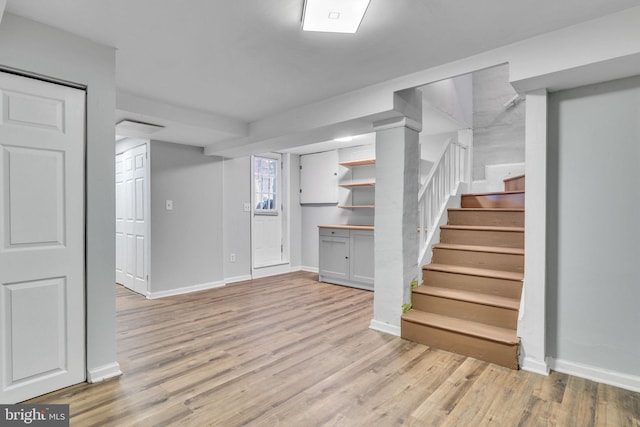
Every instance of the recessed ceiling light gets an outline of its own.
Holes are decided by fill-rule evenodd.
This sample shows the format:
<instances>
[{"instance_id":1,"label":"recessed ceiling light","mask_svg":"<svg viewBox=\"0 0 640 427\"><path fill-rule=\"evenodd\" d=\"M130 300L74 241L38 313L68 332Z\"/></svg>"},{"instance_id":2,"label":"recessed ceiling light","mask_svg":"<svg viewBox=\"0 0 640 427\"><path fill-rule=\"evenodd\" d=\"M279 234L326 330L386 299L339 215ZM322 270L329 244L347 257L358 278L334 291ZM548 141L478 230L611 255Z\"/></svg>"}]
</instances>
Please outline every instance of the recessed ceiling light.
<instances>
[{"instance_id":1,"label":"recessed ceiling light","mask_svg":"<svg viewBox=\"0 0 640 427\"><path fill-rule=\"evenodd\" d=\"M371 0L305 0L304 4L302 20L302 30L307 31L331 32L342 33L355 33L358 29L364 15Z\"/></svg>"}]
</instances>

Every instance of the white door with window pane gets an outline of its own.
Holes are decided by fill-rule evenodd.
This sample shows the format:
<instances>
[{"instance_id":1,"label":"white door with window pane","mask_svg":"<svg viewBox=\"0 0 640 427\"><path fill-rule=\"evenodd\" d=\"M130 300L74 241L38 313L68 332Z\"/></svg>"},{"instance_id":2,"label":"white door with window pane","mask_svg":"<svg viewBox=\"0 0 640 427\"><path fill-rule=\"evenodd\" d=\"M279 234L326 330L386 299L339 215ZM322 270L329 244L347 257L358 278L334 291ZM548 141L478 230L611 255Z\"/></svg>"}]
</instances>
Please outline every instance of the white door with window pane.
<instances>
[{"instance_id":1,"label":"white door with window pane","mask_svg":"<svg viewBox=\"0 0 640 427\"><path fill-rule=\"evenodd\" d=\"M84 267L85 263L84 200L85 91L4 73L0 73L0 94L2 98L0 120L0 404L13 403L84 381L85 377L85 362Z\"/></svg>"},{"instance_id":2,"label":"white door with window pane","mask_svg":"<svg viewBox=\"0 0 640 427\"><path fill-rule=\"evenodd\" d=\"M281 187L280 182L281 176L281 160L279 155L253 156L253 180L252 184L253 192L253 225L252 230L253 268L259 268L281 264L283 260Z\"/></svg>"}]
</instances>

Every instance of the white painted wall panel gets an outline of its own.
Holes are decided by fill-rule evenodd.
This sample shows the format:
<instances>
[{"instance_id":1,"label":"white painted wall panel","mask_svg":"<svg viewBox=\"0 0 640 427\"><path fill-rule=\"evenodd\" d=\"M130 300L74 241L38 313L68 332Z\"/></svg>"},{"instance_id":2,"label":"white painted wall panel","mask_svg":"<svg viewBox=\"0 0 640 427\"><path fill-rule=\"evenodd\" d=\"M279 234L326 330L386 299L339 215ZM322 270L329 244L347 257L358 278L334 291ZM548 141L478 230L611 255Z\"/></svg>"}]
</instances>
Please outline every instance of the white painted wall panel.
<instances>
[{"instance_id":1,"label":"white painted wall panel","mask_svg":"<svg viewBox=\"0 0 640 427\"><path fill-rule=\"evenodd\" d=\"M223 232L222 201L223 163L221 159L204 155L202 148L156 141L152 141L150 153L151 181L151 275L151 293L177 290L181 288L215 283L223 280L222 248ZM173 210L168 211L165 207L165 200L173 200Z\"/></svg>"},{"instance_id":2,"label":"white painted wall panel","mask_svg":"<svg viewBox=\"0 0 640 427\"><path fill-rule=\"evenodd\" d=\"M640 76L551 94L549 104L548 255L547 311L548 325L548 353L555 359L634 376L640 376L640 311L637 306L640 299L640 198L637 173L640 162Z\"/></svg>"}]
</instances>

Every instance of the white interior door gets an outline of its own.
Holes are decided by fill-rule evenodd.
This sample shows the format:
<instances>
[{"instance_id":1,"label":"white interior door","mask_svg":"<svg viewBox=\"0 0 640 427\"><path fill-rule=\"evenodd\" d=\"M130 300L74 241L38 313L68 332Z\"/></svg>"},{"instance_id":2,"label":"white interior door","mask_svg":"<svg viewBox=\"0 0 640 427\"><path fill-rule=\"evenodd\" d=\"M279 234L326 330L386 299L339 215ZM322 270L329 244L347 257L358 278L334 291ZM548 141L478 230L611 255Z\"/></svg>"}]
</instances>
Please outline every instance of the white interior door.
<instances>
[{"instance_id":1,"label":"white interior door","mask_svg":"<svg viewBox=\"0 0 640 427\"><path fill-rule=\"evenodd\" d=\"M81 382L85 380L84 253L84 189L85 91L4 73L0 73L1 112L0 129L0 403L13 403Z\"/></svg>"},{"instance_id":2,"label":"white interior door","mask_svg":"<svg viewBox=\"0 0 640 427\"><path fill-rule=\"evenodd\" d=\"M281 156L276 154L253 156L252 172L253 178L252 184L253 202L252 235L253 269L278 265L283 263L283 243L282 230L283 226L282 205L282 189L281 180L282 176Z\"/></svg>"},{"instance_id":3,"label":"white interior door","mask_svg":"<svg viewBox=\"0 0 640 427\"><path fill-rule=\"evenodd\" d=\"M115 162L115 177L116 183L115 187L116 195L116 278L117 283L124 285L126 280L125 271L126 248L125 241L125 221L126 203L124 187L125 183L124 164L124 153L116 155Z\"/></svg>"},{"instance_id":4,"label":"white interior door","mask_svg":"<svg viewBox=\"0 0 640 427\"><path fill-rule=\"evenodd\" d=\"M147 295L148 241L148 196L147 165L147 145L143 144L116 156L116 281L140 294Z\"/></svg>"},{"instance_id":5,"label":"white interior door","mask_svg":"<svg viewBox=\"0 0 640 427\"><path fill-rule=\"evenodd\" d=\"M255 214L253 222L254 230L253 237L254 245L254 268L258 268L276 265L282 263L283 259L282 230L282 223L281 212L277 215L267 215Z\"/></svg>"}]
</instances>

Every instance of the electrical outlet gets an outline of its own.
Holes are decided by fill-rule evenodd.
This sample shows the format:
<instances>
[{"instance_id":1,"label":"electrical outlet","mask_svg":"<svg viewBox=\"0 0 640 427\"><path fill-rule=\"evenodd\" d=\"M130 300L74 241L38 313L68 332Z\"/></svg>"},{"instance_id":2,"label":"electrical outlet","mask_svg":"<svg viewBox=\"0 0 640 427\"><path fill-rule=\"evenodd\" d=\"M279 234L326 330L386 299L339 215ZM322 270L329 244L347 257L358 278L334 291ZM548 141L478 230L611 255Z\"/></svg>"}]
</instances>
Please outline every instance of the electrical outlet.
<instances>
[{"instance_id":1,"label":"electrical outlet","mask_svg":"<svg viewBox=\"0 0 640 427\"><path fill-rule=\"evenodd\" d=\"M173 201L171 200L166 200L166 210L172 210L173 208Z\"/></svg>"},{"instance_id":2,"label":"electrical outlet","mask_svg":"<svg viewBox=\"0 0 640 427\"><path fill-rule=\"evenodd\" d=\"M235 253L231 253L229 258L230 260L230 262L236 262L236 255Z\"/></svg>"},{"instance_id":3,"label":"electrical outlet","mask_svg":"<svg viewBox=\"0 0 640 427\"><path fill-rule=\"evenodd\" d=\"M245 202L243 207L243 211L246 212L250 212L251 210L251 204L249 202Z\"/></svg>"}]
</instances>

